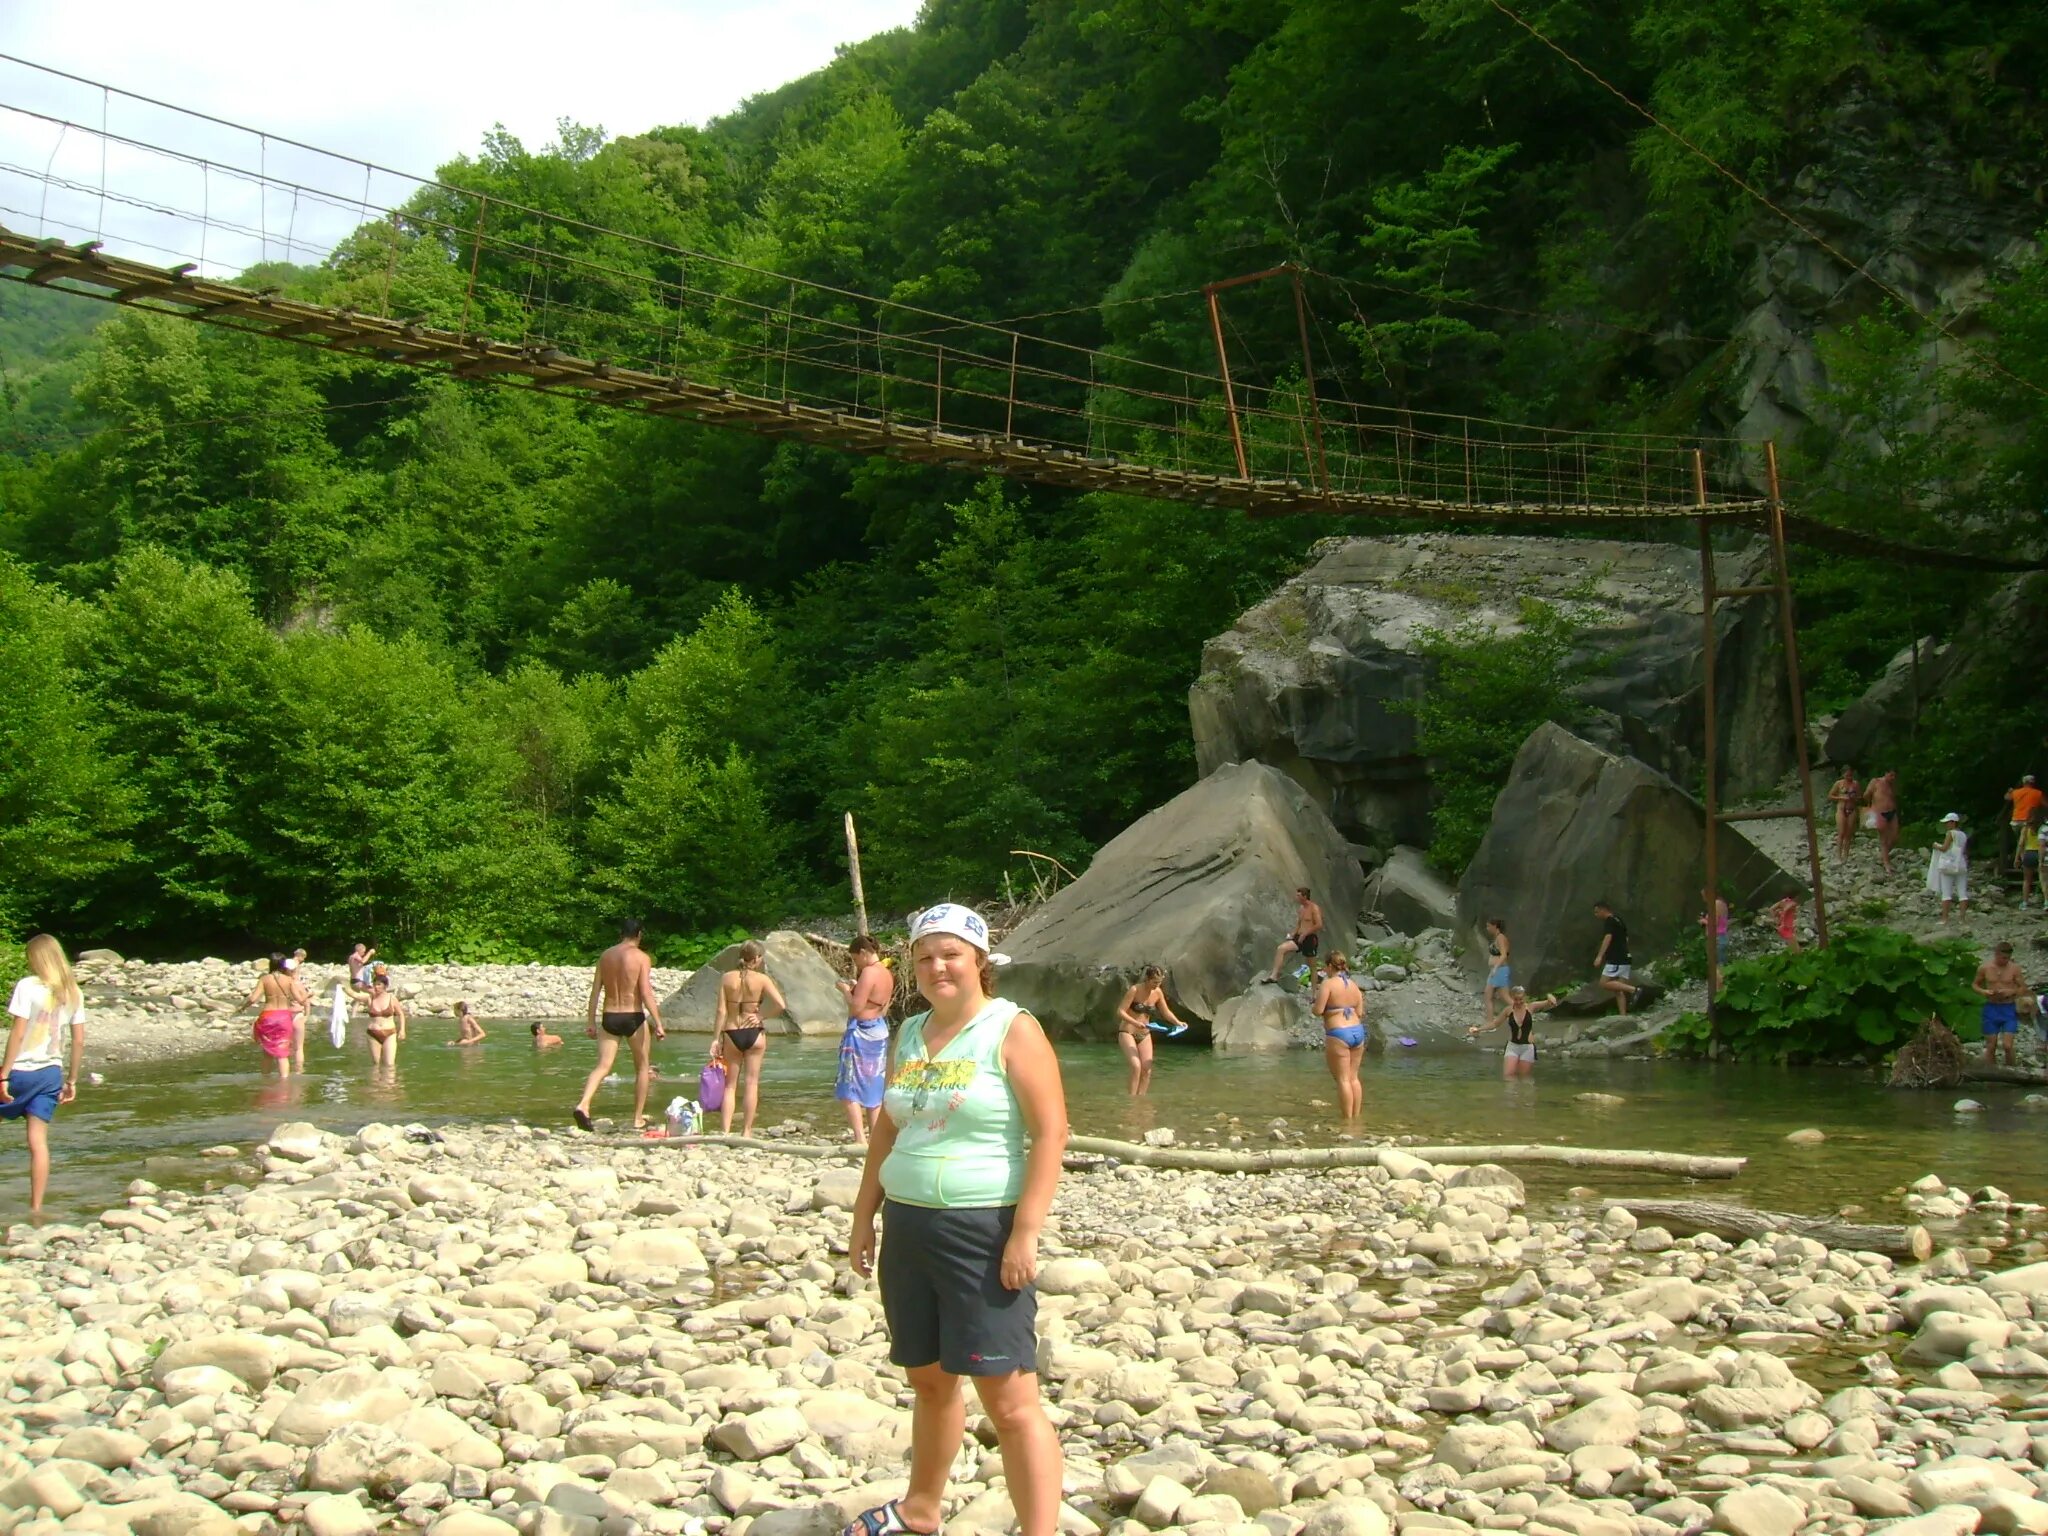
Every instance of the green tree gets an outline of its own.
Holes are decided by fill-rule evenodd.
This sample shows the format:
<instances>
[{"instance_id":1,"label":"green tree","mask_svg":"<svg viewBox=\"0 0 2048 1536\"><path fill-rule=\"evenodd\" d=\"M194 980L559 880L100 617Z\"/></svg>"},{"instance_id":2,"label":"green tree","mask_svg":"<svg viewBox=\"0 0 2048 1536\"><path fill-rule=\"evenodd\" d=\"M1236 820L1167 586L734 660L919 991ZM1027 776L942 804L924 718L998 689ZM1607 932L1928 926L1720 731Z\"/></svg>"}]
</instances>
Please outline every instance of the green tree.
<instances>
[{"instance_id":1,"label":"green tree","mask_svg":"<svg viewBox=\"0 0 2048 1536\"><path fill-rule=\"evenodd\" d=\"M669 730L631 758L610 796L597 802L590 825L593 888L609 895L620 913L638 915L667 933L680 934L734 924L757 925L774 913L785 889L781 869L782 825L771 815L753 764L735 747L717 759L693 755L680 731Z\"/></svg>"}]
</instances>

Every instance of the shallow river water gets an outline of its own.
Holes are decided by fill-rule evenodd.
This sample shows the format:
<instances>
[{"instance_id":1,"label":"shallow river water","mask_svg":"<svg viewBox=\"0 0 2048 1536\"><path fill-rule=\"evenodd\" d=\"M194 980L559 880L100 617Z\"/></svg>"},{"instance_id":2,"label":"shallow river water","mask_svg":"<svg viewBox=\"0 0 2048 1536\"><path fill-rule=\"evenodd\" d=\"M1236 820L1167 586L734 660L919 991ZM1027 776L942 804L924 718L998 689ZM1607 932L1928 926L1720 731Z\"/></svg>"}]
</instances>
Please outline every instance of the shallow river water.
<instances>
[{"instance_id":1,"label":"shallow river water","mask_svg":"<svg viewBox=\"0 0 2048 1536\"><path fill-rule=\"evenodd\" d=\"M1544 1142L1744 1155L1752 1162L1734 1182L1690 1187L1691 1194L1814 1215L1861 1204L1867 1221L1899 1221L1896 1188L1928 1171L1968 1188L1995 1183L2019 1200L2048 1200L2048 1117L2021 1110L2022 1089L1983 1085L1966 1090L1987 1112L1956 1114L1957 1092L1893 1093L1866 1072L1544 1059L1535 1078L1503 1082L1498 1052L1394 1050L1366 1061L1364 1134L1454 1142ZM564 1048L535 1053L522 1025L493 1020L493 1038L481 1048L451 1049L417 1030L391 1082L374 1082L363 1047L309 1044L309 1073L282 1084L258 1074L254 1046L169 1062L105 1067L105 1084L86 1088L56 1123L50 1216L77 1220L116 1204L132 1178L190 1190L251 1178L248 1165L200 1157L212 1145L254 1146L282 1121L307 1120L341 1132L369 1122L516 1120L563 1126L592 1059L590 1043L571 1025ZM1134 1104L1123 1095L1123 1063L1111 1046L1068 1044L1060 1048L1075 1131L1131 1139L1154 1127L1172 1127L1181 1142L1214 1142L1234 1115L1250 1147L1265 1146L1276 1118L1312 1145L1335 1144L1346 1132L1331 1112L1332 1086L1317 1054L1220 1058L1204 1048L1162 1046L1151 1096ZM759 1125L808 1117L820 1141L846 1134L832 1091L837 1042L776 1037L768 1049ZM1612 1194L1677 1194L1683 1182L1651 1176L1521 1167L1534 1195L1584 1181ZM706 1043L692 1035L659 1046L651 1112L694 1085ZM0 1124L0 1224L26 1214L25 1150L19 1128ZM603 1088L597 1112L623 1120L631 1113L630 1083ZM1819 1146L1788 1146L1785 1134L1812 1125L1828 1135ZM1583 1093L1621 1095L1620 1105L1586 1104Z\"/></svg>"}]
</instances>

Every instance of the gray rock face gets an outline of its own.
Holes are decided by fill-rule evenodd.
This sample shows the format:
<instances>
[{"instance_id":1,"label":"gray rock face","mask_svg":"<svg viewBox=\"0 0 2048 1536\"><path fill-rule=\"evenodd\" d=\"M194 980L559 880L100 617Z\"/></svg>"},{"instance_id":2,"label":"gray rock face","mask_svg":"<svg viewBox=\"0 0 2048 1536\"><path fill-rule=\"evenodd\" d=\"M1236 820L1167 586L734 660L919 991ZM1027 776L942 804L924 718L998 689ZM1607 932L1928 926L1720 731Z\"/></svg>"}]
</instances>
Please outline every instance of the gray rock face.
<instances>
[{"instance_id":1,"label":"gray rock face","mask_svg":"<svg viewBox=\"0 0 2048 1536\"><path fill-rule=\"evenodd\" d=\"M1259 985L1221 1004L1212 1022L1212 1047L1222 1053L1262 1053L1294 1049L1306 1042L1311 1021L1302 995L1266 985Z\"/></svg>"},{"instance_id":2,"label":"gray rock face","mask_svg":"<svg viewBox=\"0 0 2048 1536\"><path fill-rule=\"evenodd\" d=\"M827 1034L843 1031L846 1020L845 998L836 987L837 974L802 935L790 930L775 930L764 936L763 972L778 986L788 1006L788 1013L763 1019L771 1033ZM707 1034L712 1030L717 990L723 976L738 967L740 945L730 945L693 973L684 986L662 1001L663 1021L667 1029Z\"/></svg>"},{"instance_id":3,"label":"gray rock face","mask_svg":"<svg viewBox=\"0 0 2048 1536\"><path fill-rule=\"evenodd\" d=\"M1402 845L1367 879L1363 906L1396 932L1413 936L1431 928L1450 928L1456 923L1456 888L1428 865L1420 850Z\"/></svg>"},{"instance_id":4,"label":"gray rock face","mask_svg":"<svg viewBox=\"0 0 2048 1536\"><path fill-rule=\"evenodd\" d=\"M1165 968L1167 997L1178 1014L1206 1022L1271 963L1274 948L1292 929L1295 887L1308 886L1325 913L1325 934L1343 936L1353 932L1360 907L1362 876L1343 839L1298 783L1265 763L1243 763L1220 768L1104 845L1085 872L1012 933L1002 945L1013 961L1001 974L1002 992L1027 1007L1058 1034L1106 1037L1114 1031L1114 1010L1123 990L1148 962Z\"/></svg>"},{"instance_id":5,"label":"gray rock face","mask_svg":"<svg viewBox=\"0 0 2048 1536\"><path fill-rule=\"evenodd\" d=\"M1459 888L1459 919L1468 929L1495 915L1505 919L1514 943L1515 980L1537 991L1563 987L1586 976L1600 938L1591 903L1608 899L1628 928L1633 961L1638 967L1669 950L1692 925L1699 911L1703 872L1704 811L1698 802L1643 763L1609 754L1553 724L1545 724L1526 740L1495 806L1491 825ZM1801 887L1738 833L1723 826L1719 841L1719 876L1735 912L1751 910ZM1475 967L1484 960L1475 950L1468 958Z\"/></svg>"},{"instance_id":6,"label":"gray rock face","mask_svg":"<svg viewBox=\"0 0 2048 1536\"><path fill-rule=\"evenodd\" d=\"M1865 781L1882 770L1881 755L1904 744L1916 717L1916 698L1922 708L1936 699L1978 693L1987 684L2009 691L2015 686L2009 658L2048 643L2048 574L2038 573L2014 578L1997 587L1983 603L1974 606L1951 641L1921 645L1916 659L1911 648L1900 653L1864 695L1841 712L1824 743L1829 761L1858 766ZM2022 693L2034 692L2022 679Z\"/></svg>"},{"instance_id":7,"label":"gray rock face","mask_svg":"<svg viewBox=\"0 0 2048 1536\"><path fill-rule=\"evenodd\" d=\"M1575 540L1434 534L1327 540L1316 563L1205 646L1202 671L1190 693L1190 718L1201 772L1246 759L1271 763L1302 783L1346 835L1368 843L1427 843L1430 767L1417 750L1415 721L1398 707L1422 696L1431 672L1417 648L1423 630L1449 631L1470 619L1498 632L1513 630L1524 598L1546 598L1589 624L1588 651L1606 666L1577 691L1599 713L1587 736L1611 751L1635 756L1684 783L1697 780L1704 751L1699 565L1688 548ZM1759 600L1739 600L1717 608L1717 685L1725 793L1738 797L1775 784L1794 760L1787 695L1772 611ZM1718 559L1724 587L1752 582L1762 553L1756 549Z\"/></svg>"}]
</instances>

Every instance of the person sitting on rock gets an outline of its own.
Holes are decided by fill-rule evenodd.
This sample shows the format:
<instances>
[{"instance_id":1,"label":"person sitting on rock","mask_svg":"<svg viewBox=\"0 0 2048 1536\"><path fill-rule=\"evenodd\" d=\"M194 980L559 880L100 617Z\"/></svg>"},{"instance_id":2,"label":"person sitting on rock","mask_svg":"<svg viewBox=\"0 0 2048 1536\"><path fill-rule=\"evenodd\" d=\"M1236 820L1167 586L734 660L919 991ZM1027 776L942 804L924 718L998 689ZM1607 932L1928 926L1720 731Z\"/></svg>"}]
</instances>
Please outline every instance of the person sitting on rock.
<instances>
[{"instance_id":1,"label":"person sitting on rock","mask_svg":"<svg viewBox=\"0 0 2048 1536\"><path fill-rule=\"evenodd\" d=\"M1320 906L1313 900L1309 887L1299 887L1296 892L1298 911L1293 933L1277 947L1271 973L1262 979L1275 984L1279 983L1282 966L1290 955L1298 954L1305 959L1311 959L1318 953L1320 932L1324 921Z\"/></svg>"},{"instance_id":2,"label":"person sitting on rock","mask_svg":"<svg viewBox=\"0 0 2048 1536\"><path fill-rule=\"evenodd\" d=\"M1627 1016L1629 999L1640 989L1633 984L1626 926L1605 900L1594 902L1593 911L1602 924L1602 938L1593 964L1600 974L1599 987L1615 996L1619 1016Z\"/></svg>"}]
</instances>

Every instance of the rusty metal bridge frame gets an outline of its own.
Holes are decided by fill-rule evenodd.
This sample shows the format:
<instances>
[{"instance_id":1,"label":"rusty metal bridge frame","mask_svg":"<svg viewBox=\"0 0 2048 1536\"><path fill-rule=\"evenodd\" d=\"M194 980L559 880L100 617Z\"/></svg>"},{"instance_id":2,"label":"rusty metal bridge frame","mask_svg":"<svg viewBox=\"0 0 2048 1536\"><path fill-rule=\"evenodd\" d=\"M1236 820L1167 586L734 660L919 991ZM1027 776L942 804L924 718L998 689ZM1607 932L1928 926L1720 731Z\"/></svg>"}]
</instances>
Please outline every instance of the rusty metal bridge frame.
<instances>
[{"instance_id":1,"label":"rusty metal bridge frame","mask_svg":"<svg viewBox=\"0 0 2048 1536\"><path fill-rule=\"evenodd\" d=\"M1804 818L1820 942L1827 929L1786 551L1789 541L1845 553L1989 570L2031 568L1953 551L1910 550L1789 513L1780 494L1775 447L1718 439L1565 432L1463 416L1430 416L1343 398L1317 377L1300 271L1288 267L1212 284L1203 293L1218 360L1214 374L991 321L847 290L400 172L0 54L0 278L376 362L568 396L614 408L1075 491L1112 492L1266 515L1302 513L1420 521L1431 526L1600 527L1638 536L1655 523L1695 526L1702 557L1709 886L1717 875L1715 827L1771 814ZM1717 602L1755 595L1778 600L1803 799L1778 811L1726 813L1718 808L1713 627ZM1251 280L1290 275L1300 357L1235 374L1222 293ZM1772 554L1768 584L1717 590L1711 536L1725 525L1762 533ZM319 269L319 303L238 275L275 261Z\"/></svg>"}]
</instances>

